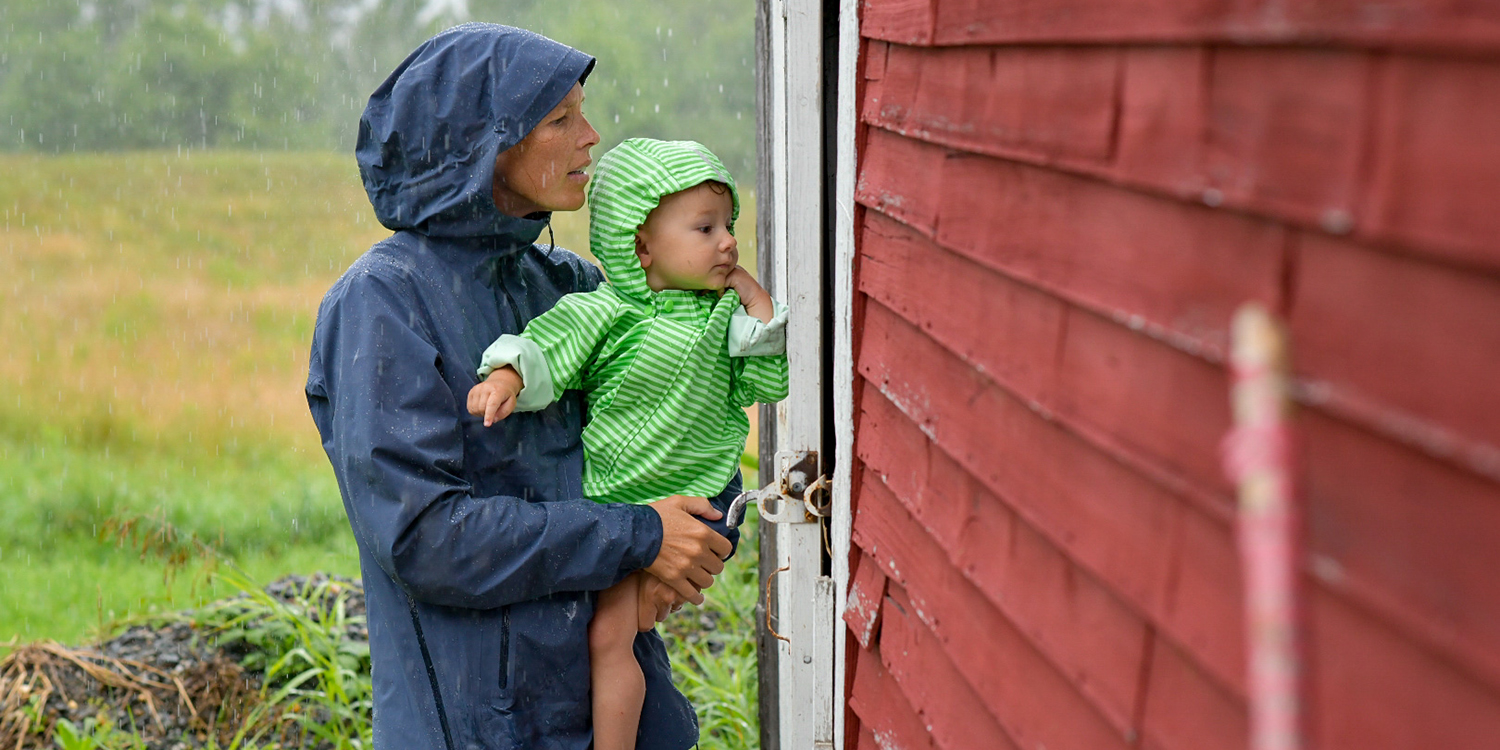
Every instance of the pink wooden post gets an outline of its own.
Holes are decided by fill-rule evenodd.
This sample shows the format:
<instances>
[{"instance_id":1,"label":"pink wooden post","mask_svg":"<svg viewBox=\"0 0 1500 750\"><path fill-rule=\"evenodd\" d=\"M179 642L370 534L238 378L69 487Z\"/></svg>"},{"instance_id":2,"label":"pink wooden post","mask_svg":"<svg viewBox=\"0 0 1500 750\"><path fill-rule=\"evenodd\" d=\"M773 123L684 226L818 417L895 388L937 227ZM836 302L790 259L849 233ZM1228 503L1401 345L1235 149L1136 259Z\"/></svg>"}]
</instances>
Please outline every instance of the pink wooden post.
<instances>
[{"instance_id":1,"label":"pink wooden post","mask_svg":"<svg viewBox=\"0 0 1500 750\"><path fill-rule=\"evenodd\" d=\"M1239 484L1238 542L1243 571L1247 626L1251 750L1299 750L1303 748L1304 702L1298 576L1301 549L1300 516L1295 500L1286 335L1283 328L1260 306L1253 303L1240 307L1233 321L1231 362L1233 378L1232 398L1235 426L1225 442L1225 466L1231 478Z\"/></svg>"}]
</instances>

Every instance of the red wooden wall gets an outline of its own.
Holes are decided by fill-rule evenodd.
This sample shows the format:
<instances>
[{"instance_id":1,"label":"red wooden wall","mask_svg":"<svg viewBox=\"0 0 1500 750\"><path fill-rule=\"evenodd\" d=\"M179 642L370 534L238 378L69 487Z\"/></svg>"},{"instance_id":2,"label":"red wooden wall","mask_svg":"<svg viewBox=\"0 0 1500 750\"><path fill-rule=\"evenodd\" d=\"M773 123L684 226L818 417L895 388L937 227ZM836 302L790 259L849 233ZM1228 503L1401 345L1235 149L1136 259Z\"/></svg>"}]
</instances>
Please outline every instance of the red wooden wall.
<instances>
[{"instance_id":1,"label":"red wooden wall","mask_svg":"<svg viewBox=\"0 0 1500 750\"><path fill-rule=\"evenodd\" d=\"M863 3L856 273L856 443L847 744L850 748L1244 749L1247 723L1240 573L1233 538L1233 490L1221 470L1218 446L1230 423L1225 355L1231 311L1259 299L1290 321L1299 383L1302 493L1308 516L1307 582L1312 744L1319 748L1498 748L1500 735L1500 2L1454 0L868 0Z\"/></svg>"}]
</instances>

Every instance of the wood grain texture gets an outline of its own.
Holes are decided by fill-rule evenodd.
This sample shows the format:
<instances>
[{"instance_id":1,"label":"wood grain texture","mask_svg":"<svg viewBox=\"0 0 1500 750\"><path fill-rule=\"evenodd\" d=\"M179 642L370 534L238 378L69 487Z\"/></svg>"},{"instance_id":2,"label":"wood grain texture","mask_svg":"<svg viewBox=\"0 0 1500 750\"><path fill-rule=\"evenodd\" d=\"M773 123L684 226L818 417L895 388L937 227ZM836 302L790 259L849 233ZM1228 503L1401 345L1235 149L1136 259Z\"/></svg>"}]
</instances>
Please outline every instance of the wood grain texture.
<instances>
[{"instance_id":1,"label":"wood grain texture","mask_svg":"<svg viewBox=\"0 0 1500 750\"><path fill-rule=\"evenodd\" d=\"M937 0L862 0L860 34L868 37L901 44L930 44L933 38Z\"/></svg>"},{"instance_id":2,"label":"wood grain texture","mask_svg":"<svg viewBox=\"0 0 1500 750\"><path fill-rule=\"evenodd\" d=\"M1382 108L1376 146L1377 171L1371 182L1370 232L1377 237L1389 237L1441 258L1493 270L1500 269L1500 212L1494 209L1500 190L1500 110L1500 66L1491 61L1446 60L1404 57L1391 60L1382 89Z\"/></svg>"},{"instance_id":3,"label":"wood grain texture","mask_svg":"<svg viewBox=\"0 0 1500 750\"><path fill-rule=\"evenodd\" d=\"M1066 338L1059 356L1056 409L1098 428L1133 452L1144 453L1171 474L1185 477L1217 494L1227 510L1233 489L1221 470L1218 445L1230 425L1227 375L1223 369L1139 335L1122 326L1073 308L1069 313Z\"/></svg>"},{"instance_id":4,"label":"wood grain texture","mask_svg":"<svg viewBox=\"0 0 1500 750\"><path fill-rule=\"evenodd\" d=\"M1247 746L1248 722L1243 701L1230 695L1208 678L1192 658L1168 643L1159 640L1154 644L1141 735L1141 747L1150 750L1245 750Z\"/></svg>"},{"instance_id":5,"label":"wood grain texture","mask_svg":"<svg viewBox=\"0 0 1500 750\"><path fill-rule=\"evenodd\" d=\"M951 566L936 543L913 524L911 517L880 482L866 481L854 526L854 542L879 563L895 585L900 584L911 599L911 612L936 634L945 652L974 692L1017 744L1029 748L1039 743L1052 748L1125 748L1127 727L1113 724L1072 682Z\"/></svg>"},{"instance_id":6,"label":"wood grain texture","mask_svg":"<svg viewBox=\"0 0 1500 750\"><path fill-rule=\"evenodd\" d=\"M970 151L992 153L1018 149L1039 154L1098 160L1110 157L1119 78L1119 56L1117 50L1081 47L1053 48L956 48L926 49L893 44L888 48L879 87L868 92L860 115L866 122Z\"/></svg>"},{"instance_id":7,"label":"wood grain texture","mask_svg":"<svg viewBox=\"0 0 1500 750\"><path fill-rule=\"evenodd\" d=\"M1301 417L1305 451L1304 490L1312 566L1330 588L1378 612L1408 638L1460 668L1469 670L1500 693L1500 602L1493 573L1500 567L1500 493L1493 484L1311 411Z\"/></svg>"},{"instance_id":8,"label":"wood grain texture","mask_svg":"<svg viewBox=\"0 0 1500 750\"><path fill-rule=\"evenodd\" d=\"M878 649L859 651L854 670L854 684L849 704L860 720L862 738L861 746L871 746L880 750L938 750L927 729L882 663Z\"/></svg>"},{"instance_id":9,"label":"wood grain texture","mask_svg":"<svg viewBox=\"0 0 1500 750\"><path fill-rule=\"evenodd\" d=\"M881 603L885 596L887 581L878 564L856 550L856 562L847 598L847 604L842 617L861 648L870 649L874 643L880 627Z\"/></svg>"},{"instance_id":10,"label":"wood grain texture","mask_svg":"<svg viewBox=\"0 0 1500 750\"><path fill-rule=\"evenodd\" d=\"M859 371L869 382L862 402L885 398L987 488L1117 592L1144 611L1158 611L1165 591L1172 550L1161 542L1161 534L1178 526L1183 504L1163 488L1137 474L983 376L920 333L888 309L874 302L868 306ZM862 427L861 440L882 432L871 423ZM862 419L870 420L878 407L866 406ZM921 363L921 367L902 367L907 362Z\"/></svg>"},{"instance_id":11,"label":"wood grain texture","mask_svg":"<svg viewBox=\"0 0 1500 750\"><path fill-rule=\"evenodd\" d=\"M1263 213L1348 232L1356 220L1361 167L1366 155L1365 123L1369 115L1368 87L1371 59L1367 54L1327 50L1247 49L1219 48L1211 52L1202 169L1207 187L1223 194L1219 200L1255 207Z\"/></svg>"},{"instance_id":12,"label":"wood grain texture","mask_svg":"<svg viewBox=\"0 0 1500 750\"><path fill-rule=\"evenodd\" d=\"M943 248L899 222L874 212L868 217L861 252L861 291L893 310L989 376L1028 398L1043 402L1050 401L1055 378L1054 361L1066 307L1059 299Z\"/></svg>"},{"instance_id":13,"label":"wood grain texture","mask_svg":"<svg viewBox=\"0 0 1500 750\"><path fill-rule=\"evenodd\" d=\"M1059 296L1139 328L1151 327L1164 340L1213 360L1221 360L1228 342L1227 325L1234 309L1248 299L1276 304L1286 231L1274 223L1130 191L1090 179L991 158L965 157L946 159L938 211L937 242L981 264L1042 287Z\"/></svg>"},{"instance_id":14,"label":"wood grain texture","mask_svg":"<svg viewBox=\"0 0 1500 750\"><path fill-rule=\"evenodd\" d=\"M1126 724L1135 704L1145 626L1143 620L1091 574L1079 568L1063 552L1023 521L999 498L990 493L883 399L867 400L866 421L872 432L863 443L862 458L876 477L946 553L949 562L1090 697Z\"/></svg>"},{"instance_id":15,"label":"wood grain texture","mask_svg":"<svg viewBox=\"0 0 1500 750\"><path fill-rule=\"evenodd\" d=\"M1017 746L997 721L993 718L939 645L937 637L910 613L911 604L900 587L893 587L882 608L890 627L882 632L880 653L884 665L922 718L936 745L944 750L968 750L972 748L986 748L992 750L1017 750Z\"/></svg>"},{"instance_id":16,"label":"wood grain texture","mask_svg":"<svg viewBox=\"0 0 1500 750\"><path fill-rule=\"evenodd\" d=\"M1314 706L1312 734L1317 747L1392 750L1421 747L1460 750L1489 750L1500 735L1500 699L1493 687L1472 680L1367 614L1314 587L1311 598L1311 669Z\"/></svg>"},{"instance_id":17,"label":"wood grain texture","mask_svg":"<svg viewBox=\"0 0 1500 750\"><path fill-rule=\"evenodd\" d=\"M1392 0L1375 5L1359 0L1312 0L1290 3L1267 0L1013 0L1005 3L982 0L944 0L939 4L933 39L935 44L1124 42L1141 43L1211 41L1244 44L1325 44L1332 40L1342 44L1388 48L1486 50L1500 49L1500 7L1462 0Z\"/></svg>"},{"instance_id":18,"label":"wood grain texture","mask_svg":"<svg viewBox=\"0 0 1500 750\"><path fill-rule=\"evenodd\" d=\"M1309 234L1300 240L1296 298L1290 315L1298 376L1317 383L1319 388L1348 389L1399 414L1439 425L1500 452L1500 390L1494 387L1500 360L1500 278L1470 273Z\"/></svg>"}]
</instances>

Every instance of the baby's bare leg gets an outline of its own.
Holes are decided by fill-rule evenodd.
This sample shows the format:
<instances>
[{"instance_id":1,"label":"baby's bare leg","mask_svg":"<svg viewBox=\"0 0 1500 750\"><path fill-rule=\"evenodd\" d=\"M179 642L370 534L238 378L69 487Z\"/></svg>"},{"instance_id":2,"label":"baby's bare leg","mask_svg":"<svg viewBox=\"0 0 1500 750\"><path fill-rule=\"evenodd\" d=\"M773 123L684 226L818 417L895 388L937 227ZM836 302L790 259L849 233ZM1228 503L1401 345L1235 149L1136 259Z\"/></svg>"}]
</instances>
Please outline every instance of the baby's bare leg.
<instances>
[{"instance_id":1,"label":"baby's bare leg","mask_svg":"<svg viewBox=\"0 0 1500 750\"><path fill-rule=\"evenodd\" d=\"M633 643L638 631L638 593L640 574L635 573L599 595L589 628L594 750L633 750L645 691L644 676L633 652Z\"/></svg>"}]
</instances>

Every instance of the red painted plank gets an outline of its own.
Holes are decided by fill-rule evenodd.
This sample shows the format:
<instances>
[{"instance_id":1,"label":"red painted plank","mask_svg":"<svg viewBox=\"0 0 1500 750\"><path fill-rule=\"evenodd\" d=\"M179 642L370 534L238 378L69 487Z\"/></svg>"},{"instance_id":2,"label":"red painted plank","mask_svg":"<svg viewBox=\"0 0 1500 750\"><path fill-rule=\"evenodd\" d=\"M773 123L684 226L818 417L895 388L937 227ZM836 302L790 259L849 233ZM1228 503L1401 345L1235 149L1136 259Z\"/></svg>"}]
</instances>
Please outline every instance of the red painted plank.
<instances>
[{"instance_id":1,"label":"red painted plank","mask_svg":"<svg viewBox=\"0 0 1500 750\"><path fill-rule=\"evenodd\" d=\"M1119 52L1100 48L956 48L930 49L891 45L886 58L881 96L862 115L867 122L972 151L987 153L1016 148L1038 154L1100 160L1111 156L1119 74Z\"/></svg>"},{"instance_id":2,"label":"red painted plank","mask_svg":"<svg viewBox=\"0 0 1500 750\"><path fill-rule=\"evenodd\" d=\"M855 197L860 203L931 234L935 232L946 149L901 137L875 128L870 134L862 161Z\"/></svg>"},{"instance_id":3,"label":"red painted plank","mask_svg":"<svg viewBox=\"0 0 1500 750\"><path fill-rule=\"evenodd\" d=\"M850 698L850 706L859 717L863 732L869 732L873 747L883 750L937 750L924 724L903 695L899 687L883 667L878 649L860 651L856 665L854 686Z\"/></svg>"},{"instance_id":4,"label":"red painted plank","mask_svg":"<svg viewBox=\"0 0 1500 750\"><path fill-rule=\"evenodd\" d=\"M1014 515L1013 511L935 446L886 400L877 398L867 402L866 423L870 431L859 440L862 459L877 478L919 522L945 552L949 562L1044 653L1098 701L1121 717L1132 716L1144 638L1144 622L1091 574L1078 568L1062 551ZM931 467L920 475L903 469L913 465ZM961 530L949 537L943 526ZM929 517L942 525L935 529Z\"/></svg>"},{"instance_id":5,"label":"red painted plank","mask_svg":"<svg viewBox=\"0 0 1500 750\"><path fill-rule=\"evenodd\" d=\"M1122 326L1075 309L1069 312L1067 334L1058 366L1056 410L1092 424L1131 449L1147 454L1169 471L1189 477L1194 483L1222 494L1225 504L1234 491L1221 469L1219 443L1230 428L1227 374L1220 368L1132 332Z\"/></svg>"},{"instance_id":6,"label":"red painted plank","mask_svg":"<svg viewBox=\"0 0 1500 750\"><path fill-rule=\"evenodd\" d=\"M1279 294L1285 230L1273 223L1119 189L1090 179L990 158L957 158L946 161L938 203L938 243L980 263L1136 325L1145 326L1187 350L1202 349L1207 356L1220 359L1228 343L1228 322L1238 305L1250 299L1274 303Z\"/></svg>"},{"instance_id":7,"label":"red painted plank","mask_svg":"<svg viewBox=\"0 0 1500 750\"><path fill-rule=\"evenodd\" d=\"M936 0L862 0L860 11L860 33L864 36L902 44L931 44L936 13Z\"/></svg>"},{"instance_id":8,"label":"red painted plank","mask_svg":"<svg viewBox=\"0 0 1500 750\"><path fill-rule=\"evenodd\" d=\"M1238 43L1326 42L1331 39L1367 45L1449 49L1493 49L1500 45L1500 11L1493 4L1460 0L1391 0L1374 5L1364 0L1305 0L1293 3L1273 0L1015 0L1002 3L984 0L943 0L936 17L935 43L944 44L1129 41L1134 42L1189 41L1220 41Z\"/></svg>"},{"instance_id":9,"label":"red painted plank","mask_svg":"<svg viewBox=\"0 0 1500 750\"><path fill-rule=\"evenodd\" d=\"M1013 507L1019 514L1142 611L1159 612L1172 550L1162 542L1164 531L1176 528L1182 508L1179 500L1009 394L879 304L871 302L863 329L859 372L872 385L865 392L860 441L867 443L886 434L872 416L880 399L889 399L977 480Z\"/></svg>"},{"instance_id":10,"label":"red painted plank","mask_svg":"<svg viewBox=\"0 0 1500 750\"><path fill-rule=\"evenodd\" d=\"M948 563L941 549L923 533L882 483L867 479L854 525L854 542L879 562L894 584L901 584L910 598L913 613L936 634L946 653L984 704L1019 745L1030 748L1039 743L1051 748L1125 748L1125 726L1114 726L1078 692L1078 686L1038 653L1027 639Z\"/></svg>"},{"instance_id":11,"label":"red painted plank","mask_svg":"<svg viewBox=\"0 0 1500 750\"><path fill-rule=\"evenodd\" d=\"M1324 748L1358 748L1362 750L1405 750L1411 748L1441 748L1445 750L1492 750L1500 737L1500 694L1491 686L1481 685L1417 648L1358 609L1349 606L1316 587L1311 598L1312 701L1314 706L1312 733L1316 746Z\"/></svg>"},{"instance_id":12,"label":"red painted plank","mask_svg":"<svg viewBox=\"0 0 1500 750\"><path fill-rule=\"evenodd\" d=\"M912 607L899 587L893 587L890 597L884 599L884 618L888 625L882 634L880 651L883 663L926 724L936 745L945 750L968 750L978 748L993 750L1014 750L1017 746L988 711L941 648L934 634L907 612Z\"/></svg>"},{"instance_id":13,"label":"red painted plank","mask_svg":"<svg viewBox=\"0 0 1500 750\"><path fill-rule=\"evenodd\" d=\"M891 218L872 212L867 217L860 259L860 289L915 324L984 373L1029 398L1047 402L1055 375L1052 368L1065 309L1059 300L943 248Z\"/></svg>"},{"instance_id":14,"label":"red painted plank","mask_svg":"<svg viewBox=\"0 0 1500 750\"><path fill-rule=\"evenodd\" d=\"M1208 679L1188 657L1166 642L1158 640L1154 646L1143 719L1142 747L1152 750L1244 750L1247 746L1248 728L1245 705ZM1328 749L1353 746L1323 746Z\"/></svg>"},{"instance_id":15,"label":"red painted plank","mask_svg":"<svg viewBox=\"0 0 1500 750\"><path fill-rule=\"evenodd\" d=\"M843 618L861 648L870 649L880 624L881 603L885 595L887 580L876 562L856 550L856 566L852 575Z\"/></svg>"},{"instance_id":16,"label":"red painted plank","mask_svg":"<svg viewBox=\"0 0 1500 750\"><path fill-rule=\"evenodd\" d=\"M1348 232L1354 224L1361 163L1365 157L1364 140L1370 58L1365 54L1324 50L1252 49L1219 48L1213 52L1208 91L1204 168L1209 188L1219 190L1232 203L1254 206L1268 213L1322 226L1334 232Z\"/></svg>"},{"instance_id":17,"label":"red painted plank","mask_svg":"<svg viewBox=\"0 0 1500 750\"><path fill-rule=\"evenodd\" d=\"M1500 213L1494 209L1500 191L1500 113L1500 66L1492 62L1411 58L1392 59L1384 92L1377 156L1379 168L1373 186L1371 230L1378 235L1395 237L1441 257L1493 268L1500 267Z\"/></svg>"},{"instance_id":18,"label":"red painted plank","mask_svg":"<svg viewBox=\"0 0 1500 750\"><path fill-rule=\"evenodd\" d=\"M1500 388L1494 387L1500 367L1500 278L1466 273L1310 235L1302 240L1295 305L1291 314L1294 362L1300 375L1338 389L1351 389L1390 408L1427 420L1500 450Z\"/></svg>"},{"instance_id":19,"label":"red painted plank","mask_svg":"<svg viewBox=\"0 0 1500 750\"><path fill-rule=\"evenodd\" d=\"M1212 53L1202 46L1134 47L1125 50L1123 83L1118 148L1113 170L1127 180L1155 185L1179 195L1199 200L1205 188L1205 176L1199 168L1203 158L1208 71Z\"/></svg>"},{"instance_id":20,"label":"red painted plank","mask_svg":"<svg viewBox=\"0 0 1500 750\"><path fill-rule=\"evenodd\" d=\"M931 443L919 429L889 401L870 389L860 403L861 429L856 435L856 449L860 465L902 497L905 507L944 549L954 550L961 542L961 535L974 514L982 489L969 473Z\"/></svg>"},{"instance_id":21,"label":"red painted plank","mask_svg":"<svg viewBox=\"0 0 1500 750\"><path fill-rule=\"evenodd\" d=\"M1500 587L1494 582L1500 559L1500 487L1308 410L1301 418L1304 439L1309 545L1314 567L1334 588L1368 599L1389 616L1413 626L1405 632L1447 655L1448 660L1482 674L1500 690Z\"/></svg>"},{"instance_id":22,"label":"red painted plank","mask_svg":"<svg viewBox=\"0 0 1500 750\"><path fill-rule=\"evenodd\" d=\"M1229 2L1225 0L1014 0L998 3L985 0L943 0L937 13L936 40L942 44L1010 43L1020 41L1076 41L1181 39L1206 33L1214 20L1223 16Z\"/></svg>"},{"instance_id":23,"label":"red painted plank","mask_svg":"<svg viewBox=\"0 0 1500 750\"><path fill-rule=\"evenodd\" d=\"M1244 618L1242 576L1233 529L1227 524L1192 511L1185 513L1178 574L1163 620L1164 628L1183 644L1203 669L1222 684L1242 696L1245 688L1246 648L1244 637Z\"/></svg>"}]
</instances>

